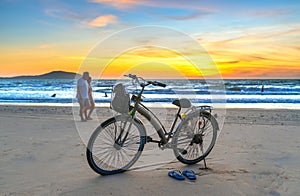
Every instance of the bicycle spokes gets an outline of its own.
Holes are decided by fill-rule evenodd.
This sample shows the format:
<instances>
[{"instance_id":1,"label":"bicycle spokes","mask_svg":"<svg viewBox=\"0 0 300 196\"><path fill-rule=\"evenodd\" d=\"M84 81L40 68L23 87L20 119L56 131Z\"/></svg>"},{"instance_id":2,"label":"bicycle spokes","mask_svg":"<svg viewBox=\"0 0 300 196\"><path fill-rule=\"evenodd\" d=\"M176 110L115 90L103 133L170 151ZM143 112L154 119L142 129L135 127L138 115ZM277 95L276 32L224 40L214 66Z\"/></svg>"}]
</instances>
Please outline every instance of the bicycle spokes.
<instances>
[{"instance_id":1,"label":"bicycle spokes","mask_svg":"<svg viewBox=\"0 0 300 196\"><path fill-rule=\"evenodd\" d=\"M126 122L120 117L110 119L106 122L93 133L89 142L87 152L87 157L90 165L93 170L100 174L104 175L122 172L129 168L139 157L144 146L143 137L145 134L143 129L141 129L137 122L131 121Z\"/></svg>"},{"instance_id":2,"label":"bicycle spokes","mask_svg":"<svg viewBox=\"0 0 300 196\"><path fill-rule=\"evenodd\" d=\"M194 164L205 158L211 150L215 142L217 131L217 125L211 121L208 114L199 114L195 113L194 115L189 116L187 120L182 123L179 127L174 134L173 143L173 149L176 156L181 162L189 164Z\"/></svg>"}]
</instances>

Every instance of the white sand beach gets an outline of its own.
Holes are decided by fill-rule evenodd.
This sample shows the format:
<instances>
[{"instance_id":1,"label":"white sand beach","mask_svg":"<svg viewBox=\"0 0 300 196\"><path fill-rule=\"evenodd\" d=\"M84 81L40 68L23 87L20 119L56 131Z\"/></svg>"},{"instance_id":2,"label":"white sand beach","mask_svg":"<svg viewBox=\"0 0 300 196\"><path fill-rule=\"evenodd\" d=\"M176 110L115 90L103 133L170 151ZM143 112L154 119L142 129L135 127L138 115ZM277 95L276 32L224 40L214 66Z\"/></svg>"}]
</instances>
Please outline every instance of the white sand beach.
<instances>
[{"instance_id":1,"label":"white sand beach","mask_svg":"<svg viewBox=\"0 0 300 196\"><path fill-rule=\"evenodd\" d=\"M209 170L200 170L203 166L203 162L192 166L184 165L173 158L171 163L159 164L152 168L139 171L132 170L121 174L109 176L100 176L91 170L86 160L84 143L78 133L76 124L87 128L86 137L91 133L96 126L110 115L107 108L97 108L97 118L92 121L75 124L71 107L21 106L1 106L0 108L0 195L271 195L275 196L284 195L299 195L300 189L299 185L300 179L300 133L299 129L300 110L231 109L227 111L225 123L213 150L207 159ZM175 169L181 170L186 168L193 169L197 175L197 181L177 181L167 176L168 171ZM167 154L174 158L172 151L162 151L162 154L153 154L152 160L158 160ZM147 160L147 152L141 159ZM159 114L164 113L159 109L155 109ZM79 121L79 117L75 115L75 121Z\"/></svg>"}]
</instances>

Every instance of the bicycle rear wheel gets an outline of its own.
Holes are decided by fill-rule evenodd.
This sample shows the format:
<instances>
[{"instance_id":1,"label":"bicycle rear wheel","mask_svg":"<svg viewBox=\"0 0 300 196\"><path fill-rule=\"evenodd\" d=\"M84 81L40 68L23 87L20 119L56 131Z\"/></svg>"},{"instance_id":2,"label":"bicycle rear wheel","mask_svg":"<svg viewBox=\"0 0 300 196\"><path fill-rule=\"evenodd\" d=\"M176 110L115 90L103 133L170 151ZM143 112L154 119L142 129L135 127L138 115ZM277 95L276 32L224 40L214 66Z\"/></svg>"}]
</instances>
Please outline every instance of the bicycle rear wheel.
<instances>
[{"instance_id":1,"label":"bicycle rear wheel","mask_svg":"<svg viewBox=\"0 0 300 196\"><path fill-rule=\"evenodd\" d=\"M201 112L197 111L188 115L184 120L178 127L174 134L172 142L173 144L173 151L177 159L181 162L185 164L193 164L197 163L205 158L211 151L214 146L217 137L218 125L215 119L210 113L206 112Z\"/></svg>"},{"instance_id":2,"label":"bicycle rear wheel","mask_svg":"<svg viewBox=\"0 0 300 196\"><path fill-rule=\"evenodd\" d=\"M145 130L142 124L135 119L134 121L131 117L125 117L120 115L109 119L103 123L95 130L90 139L88 143L86 154L88 162L91 168L97 173L103 175L109 175L123 172L129 169L138 159L141 154L144 147L145 142Z\"/></svg>"}]
</instances>

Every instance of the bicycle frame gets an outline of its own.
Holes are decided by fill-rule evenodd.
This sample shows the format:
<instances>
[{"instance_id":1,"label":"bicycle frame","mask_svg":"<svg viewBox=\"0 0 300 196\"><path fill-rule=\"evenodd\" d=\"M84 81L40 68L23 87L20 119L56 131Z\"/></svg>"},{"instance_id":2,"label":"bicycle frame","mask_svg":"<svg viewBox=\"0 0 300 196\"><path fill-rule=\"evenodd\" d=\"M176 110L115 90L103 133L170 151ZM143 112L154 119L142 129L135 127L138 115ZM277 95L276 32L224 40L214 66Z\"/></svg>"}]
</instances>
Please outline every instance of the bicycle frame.
<instances>
[{"instance_id":1,"label":"bicycle frame","mask_svg":"<svg viewBox=\"0 0 300 196\"><path fill-rule=\"evenodd\" d=\"M162 141L151 141L154 142L159 143L162 145L166 144L168 143L170 139L178 119L180 116L179 114L181 110L181 108L179 108L179 109L174 120L170 129L168 133L165 128L161 122L151 110L141 103L141 99L143 91L144 91L145 85L143 85L141 90L137 97L135 94L134 96L133 94L132 99L135 103L132 112L133 119L134 118L136 111L146 118L155 129L159 136L161 140Z\"/></svg>"},{"instance_id":2,"label":"bicycle frame","mask_svg":"<svg viewBox=\"0 0 300 196\"><path fill-rule=\"evenodd\" d=\"M153 141L151 137L147 136L146 141L149 142L153 142L158 143L160 147L161 146L167 144L172 136L173 132L173 131L178 120L178 118L182 120L181 116L180 115L181 108L180 106L173 122L169 132L167 132L165 128L155 114L144 105L141 103L142 99L142 95L146 86L151 85L149 84L165 87L165 84L154 81L155 82L149 81L146 82L148 83L139 83L138 79L139 78L134 75L130 75L130 74L127 76L138 82L142 88L138 94L137 95L133 94L131 100L135 102L134 107L131 106L131 110L129 113L132 117L133 120L135 117L136 111L146 118L154 128L158 134L159 138L160 137L161 141ZM200 111L203 110L201 111L211 110L211 107L203 106L202 105ZM124 142L127 138L127 134L123 140ZM120 135L120 139L123 134L123 130ZM129 127L130 128L131 127L131 123Z\"/></svg>"}]
</instances>

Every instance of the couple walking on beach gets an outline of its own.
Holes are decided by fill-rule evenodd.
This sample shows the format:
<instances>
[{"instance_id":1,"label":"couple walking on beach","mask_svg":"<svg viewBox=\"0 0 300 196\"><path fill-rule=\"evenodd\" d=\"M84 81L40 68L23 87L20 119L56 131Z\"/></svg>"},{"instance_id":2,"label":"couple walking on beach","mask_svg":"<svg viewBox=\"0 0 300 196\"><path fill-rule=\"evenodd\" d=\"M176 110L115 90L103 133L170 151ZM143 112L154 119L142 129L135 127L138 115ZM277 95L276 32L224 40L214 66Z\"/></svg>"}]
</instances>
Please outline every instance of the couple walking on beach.
<instances>
[{"instance_id":1,"label":"couple walking on beach","mask_svg":"<svg viewBox=\"0 0 300 196\"><path fill-rule=\"evenodd\" d=\"M86 122L84 121L91 120L92 120L91 115L95 107L95 103L92 95L91 78L89 75L89 72L84 72L82 76L82 77L79 78L77 82L77 96L78 102L80 106L79 114L81 118L81 121Z\"/></svg>"}]
</instances>

